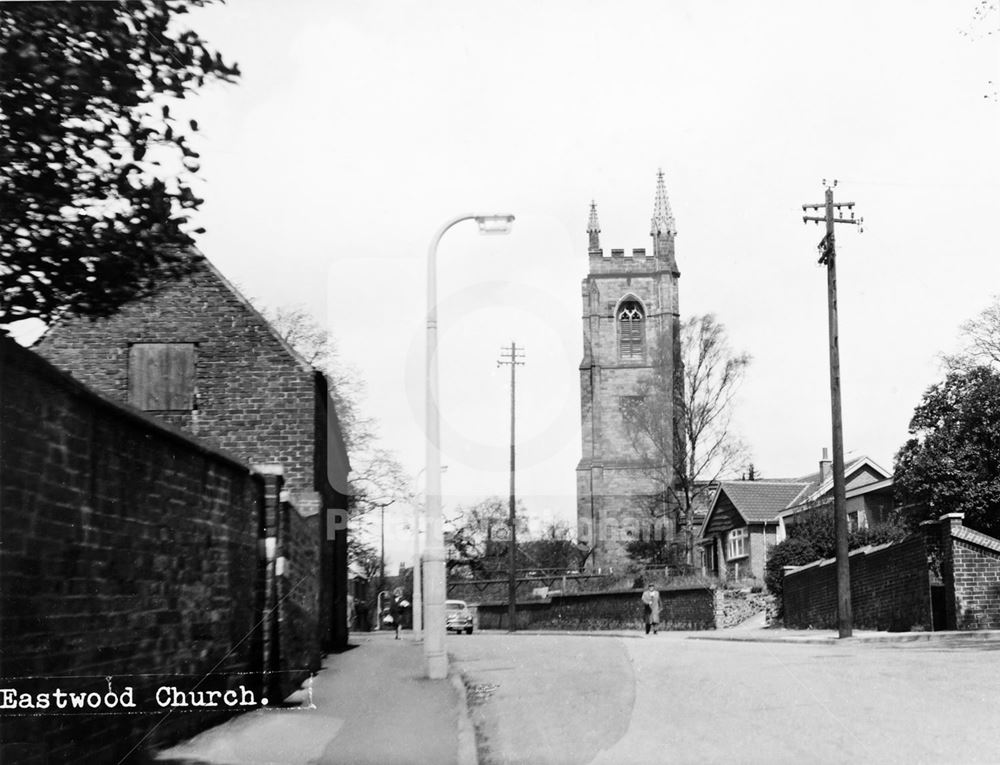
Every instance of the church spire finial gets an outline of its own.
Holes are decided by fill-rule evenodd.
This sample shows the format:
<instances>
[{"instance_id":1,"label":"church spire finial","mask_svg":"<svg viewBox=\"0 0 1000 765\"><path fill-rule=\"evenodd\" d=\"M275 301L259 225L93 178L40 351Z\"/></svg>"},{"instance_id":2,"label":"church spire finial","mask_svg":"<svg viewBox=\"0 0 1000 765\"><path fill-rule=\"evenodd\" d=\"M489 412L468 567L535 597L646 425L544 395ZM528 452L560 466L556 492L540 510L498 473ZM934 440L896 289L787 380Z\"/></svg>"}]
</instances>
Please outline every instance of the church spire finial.
<instances>
[{"instance_id":1,"label":"church spire finial","mask_svg":"<svg viewBox=\"0 0 1000 765\"><path fill-rule=\"evenodd\" d=\"M600 229L597 215L596 204L592 199L590 210L587 232L589 236L589 250L600 250L600 245L599 239Z\"/></svg>"},{"instance_id":2,"label":"church spire finial","mask_svg":"<svg viewBox=\"0 0 1000 765\"><path fill-rule=\"evenodd\" d=\"M654 210L651 225L651 236L656 237L668 235L676 236L676 226L667 195L665 187L663 170L659 169L658 174Z\"/></svg>"}]
</instances>

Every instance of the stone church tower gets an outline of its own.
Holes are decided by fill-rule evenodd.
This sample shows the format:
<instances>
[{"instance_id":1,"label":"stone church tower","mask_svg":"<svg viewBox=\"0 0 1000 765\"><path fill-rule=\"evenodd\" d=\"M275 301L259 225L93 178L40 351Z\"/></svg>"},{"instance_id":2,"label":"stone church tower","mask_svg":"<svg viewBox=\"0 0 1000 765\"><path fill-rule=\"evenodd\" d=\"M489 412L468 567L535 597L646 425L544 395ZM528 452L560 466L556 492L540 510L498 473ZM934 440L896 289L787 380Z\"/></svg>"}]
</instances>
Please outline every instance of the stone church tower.
<instances>
[{"instance_id":1,"label":"stone church tower","mask_svg":"<svg viewBox=\"0 0 1000 765\"><path fill-rule=\"evenodd\" d=\"M676 230L661 171L658 175L651 231L652 251L612 249L609 254L601 249L596 204L592 203L588 225L589 245L589 272L582 282L584 355L580 366L582 437L582 457L577 469L578 539L592 551L587 568L617 568L628 562L625 546L633 540L672 540L676 531L675 514L664 491L673 483L675 440L674 399L682 387L679 335L678 273L674 250Z\"/></svg>"}]
</instances>

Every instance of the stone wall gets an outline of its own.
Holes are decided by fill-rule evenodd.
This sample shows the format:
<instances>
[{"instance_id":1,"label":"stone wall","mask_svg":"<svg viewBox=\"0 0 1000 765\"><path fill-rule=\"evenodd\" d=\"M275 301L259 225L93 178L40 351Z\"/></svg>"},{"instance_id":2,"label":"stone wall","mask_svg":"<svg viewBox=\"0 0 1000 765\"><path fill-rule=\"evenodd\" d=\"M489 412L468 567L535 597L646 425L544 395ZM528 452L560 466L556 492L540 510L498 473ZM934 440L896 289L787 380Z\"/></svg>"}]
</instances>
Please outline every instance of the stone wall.
<instances>
[{"instance_id":1,"label":"stone wall","mask_svg":"<svg viewBox=\"0 0 1000 765\"><path fill-rule=\"evenodd\" d=\"M11 341L0 338L0 611L4 617L0 642L0 687L31 693L62 691L106 693L132 687L138 714L39 714L30 709L0 709L1 761L76 762L115 762L153 742L173 739L218 720L218 713L166 713L153 700L160 685L203 690L248 689L260 699L263 650L259 616L263 605L263 569L258 542L263 533L264 480L234 458L137 411L105 399Z\"/></svg>"},{"instance_id":2,"label":"stone wall","mask_svg":"<svg viewBox=\"0 0 1000 765\"><path fill-rule=\"evenodd\" d=\"M522 629L587 630L616 629L642 629L643 615L641 600L642 590L625 590L621 591L554 596L543 600L517 602L517 628ZM719 628L722 610L720 593L713 587L685 587L660 589L662 626L666 630L701 630ZM507 629L509 625L507 603L483 602L477 606L479 624L482 629Z\"/></svg>"}]
</instances>

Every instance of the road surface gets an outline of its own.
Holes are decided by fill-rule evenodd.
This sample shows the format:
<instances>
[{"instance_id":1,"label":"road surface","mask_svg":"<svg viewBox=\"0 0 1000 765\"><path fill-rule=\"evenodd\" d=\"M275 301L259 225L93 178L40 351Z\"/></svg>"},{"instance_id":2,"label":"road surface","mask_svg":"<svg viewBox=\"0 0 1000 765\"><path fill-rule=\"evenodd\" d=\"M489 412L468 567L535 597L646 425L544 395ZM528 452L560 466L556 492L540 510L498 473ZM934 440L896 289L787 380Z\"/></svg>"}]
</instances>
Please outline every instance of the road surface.
<instances>
[{"instance_id":1,"label":"road surface","mask_svg":"<svg viewBox=\"0 0 1000 765\"><path fill-rule=\"evenodd\" d=\"M951 641L906 643L813 645L692 640L682 632L647 637L480 634L448 637L448 651L470 688L471 714L477 727L482 765L505 763L594 763L598 765L674 763L1000 762L1000 641Z\"/></svg>"}]
</instances>

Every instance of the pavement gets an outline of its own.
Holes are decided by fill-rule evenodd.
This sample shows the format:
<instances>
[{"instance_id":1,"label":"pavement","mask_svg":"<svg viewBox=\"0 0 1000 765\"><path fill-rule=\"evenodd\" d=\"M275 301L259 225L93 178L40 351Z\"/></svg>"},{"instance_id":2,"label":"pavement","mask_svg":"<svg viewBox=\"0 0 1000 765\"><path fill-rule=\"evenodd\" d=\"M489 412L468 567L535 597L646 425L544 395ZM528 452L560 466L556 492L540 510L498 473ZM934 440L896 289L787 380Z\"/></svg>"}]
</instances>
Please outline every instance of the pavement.
<instances>
[{"instance_id":1,"label":"pavement","mask_svg":"<svg viewBox=\"0 0 1000 765\"><path fill-rule=\"evenodd\" d=\"M351 637L352 650L326 657L321 671L281 707L261 708L228 721L174 747L158 752L154 760L162 765L260 765L352 764L474 765L476 761L474 732L470 724L462 681L454 674L446 680L430 681L423 676L423 647L407 634L397 642L391 633L354 633Z\"/></svg>"}]
</instances>

